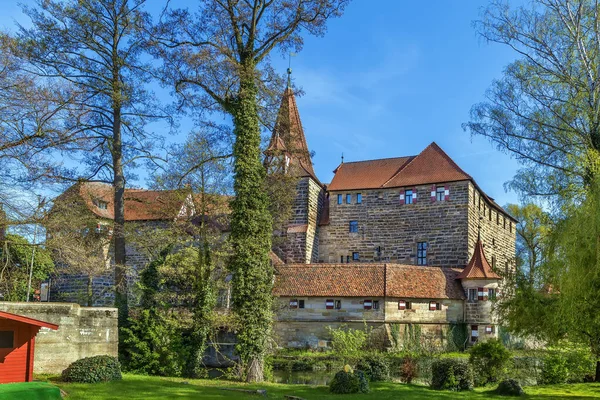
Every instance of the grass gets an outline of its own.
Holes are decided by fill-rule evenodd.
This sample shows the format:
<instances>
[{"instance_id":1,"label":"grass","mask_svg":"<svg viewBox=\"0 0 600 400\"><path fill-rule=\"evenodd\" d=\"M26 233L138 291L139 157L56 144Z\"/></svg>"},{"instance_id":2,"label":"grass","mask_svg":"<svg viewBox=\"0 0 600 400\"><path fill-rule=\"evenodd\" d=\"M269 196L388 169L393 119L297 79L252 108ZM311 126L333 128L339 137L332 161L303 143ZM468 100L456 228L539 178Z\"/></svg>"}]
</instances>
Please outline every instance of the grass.
<instances>
[{"instance_id":1,"label":"grass","mask_svg":"<svg viewBox=\"0 0 600 400\"><path fill-rule=\"evenodd\" d=\"M345 400L432 399L472 399L507 398L493 395L488 389L457 393L442 391L433 391L425 387L393 383L379 383L371 385L372 393L360 395L345 395L341 396L329 394L326 386L291 385L267 383L258 385L247 385L240 383L212 380L190 380L132 375L125 374L122 381L94 384L72 384L59 382L50 377L50 381L56 384L68 394L67 400L109 400L124 399L133 400L174 399L257 399L262 397L239 392L222 390L225 388L252 389L266 389L269 399L283 399L285 395L298 396L308 400L339 398ZM530 387L526 388L527 399L581 399L600 398L600 384L585 384L559 385Z\"/></svg>"},{"instance_id":2,"label":"grass","mask_svg":"<svg viewBox=\"0 0 600 400\"><path fill-rule=\"evenodd\" d=\"M60 390L57 387L44 382L29 382L25 383L0 384L0 400L12 400L16 399L23 400L61 400Z\"/></svg>"}]
</instances>

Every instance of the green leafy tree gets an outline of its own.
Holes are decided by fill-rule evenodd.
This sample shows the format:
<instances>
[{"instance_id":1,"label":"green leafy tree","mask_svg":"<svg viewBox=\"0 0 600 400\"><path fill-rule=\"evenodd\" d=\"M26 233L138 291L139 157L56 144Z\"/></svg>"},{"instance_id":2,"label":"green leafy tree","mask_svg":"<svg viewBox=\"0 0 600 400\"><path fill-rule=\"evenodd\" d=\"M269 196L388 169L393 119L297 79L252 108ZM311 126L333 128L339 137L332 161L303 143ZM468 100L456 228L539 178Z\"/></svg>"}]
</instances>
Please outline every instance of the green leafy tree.
<instances>
[{"instance_id":1,"label":"green leafy tree","mask_svg":"<svg viewBox=\"0 0 600 400\"><path fill-rule=\"evenodd\" d=\"M504 69L503 76L493 82L486 94L486 100L472 107L470 121L464 125L472 134L486 137L501 150L515 157L523 166L509 185L527 195L551 196L554 201L563 202L583 195L582 188L593 182L593 170L589 168L589 161L594 159L600 150L600 43L600 26L597 22L598 5L595 1L583 0L568 1L556 0L536 0L514 9L505 0L494 0L484 9L481 19L475 22L475 27L483 39L506 46L514 51L518 58Z\"/></svg>"},{"instance_id":2,"label":"green leafy tree","mask_svg":"<svg viewBox=\"0 0 600 400\"><path fill-rule=\"evenodd\" d=\"M482 386L490 383L494 383L499 381L505 377L511 357L510 351L505 348L499 340L495 339L491 339L477 344L470 349L470 356L469 360L476 375L476 383Z\"/></svg>"},{"instance_id":3,"label":"green leafy tree","mask_svg":"<svg viewBox=\"0 0 600 400\"><path fill-rule=\"evenodd\" d=\"M303 44L302 31L318 35L324 34L327 20L342 13L347 0L235 1L204 0L199 3L196 14L185 10L170 10L163 23L156 27L152 40L157 53L163 60L165 81L173 83L182 100L196 110L223 112L231 117L233 126L234 186L235 198L231 204L231 239L233 254L229 267L233 275L232 284L233 308L239 320L240 328L237 332L237 347L247 381L262 381L265 355L270 337L272 321L272 270L269 257L271 248L272 222L268 210L269 202L264 188L265 170L261 162L261 143L260 116L266 116L267 103L273 104L274 89L282 82L270 65L269 58L273 50L300 50Z\"/></svg>"},{"instance_id":4,"label":"green leafy tree","mask_svg":"<svg viewBox=\"0 0 600 400\"><path fill-rule=\"evenodd\" d=\"M53 272L54 264L49 252L44 247L37 245L33 245L27 241L24 237L12 234L6 234L4 239L0 244L0 290L3 300L10 301L26 301L29 276L29 272L33 259L32 282L32 287L35 288ZM35 246L35 257L33 252Z\"/></svg>"}]
</instances>

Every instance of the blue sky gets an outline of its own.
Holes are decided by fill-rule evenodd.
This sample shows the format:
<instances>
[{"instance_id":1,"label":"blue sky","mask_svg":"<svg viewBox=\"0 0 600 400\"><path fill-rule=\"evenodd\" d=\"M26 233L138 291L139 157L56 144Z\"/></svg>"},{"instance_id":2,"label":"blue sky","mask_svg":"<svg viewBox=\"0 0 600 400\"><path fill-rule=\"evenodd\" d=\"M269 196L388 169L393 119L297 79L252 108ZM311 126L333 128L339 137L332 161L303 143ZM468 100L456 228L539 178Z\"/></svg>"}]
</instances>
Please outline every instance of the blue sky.
<instances>
[{"instance_id":1,"label":"blue sky","mask_svg":"<svg viewBox=\"0 0 600 400\"><path fill-rule=\"evenodd\" d=\"M460 1L435 0L428 2L425 8L422 2L390 0L354 0L341 18L330 21L327 34L323 38L306 37L304 49L292 61L294 83L306 93L297 100L309 147L315 153L314 162L316 173L323 182L330 181L343 153L346 161L352 161L417 154L434 140L500 204L518 201L517 194L504 191L503 184L514 176L519 165L508 156L498 151L485 139L471 136L461 128L461 123L468 121L470 107L481 100L493 79L501 77L503 68L517 56L510 50L499 45L487 44L477 36L471 24L478 17L480 10L487 2L478 0ZM24 23L18 4L23 0L2 0L3 12L0 18L0 27L14 31L14 19ZM287 59L275 55L274 62L283 72L287 67ZM152 8L164 3L160 0L148 0ZM180 4L194 5L194 0L178 0ZM172 140L181 141L186 136L183 132Z\"/></svg>"}]
</instances>

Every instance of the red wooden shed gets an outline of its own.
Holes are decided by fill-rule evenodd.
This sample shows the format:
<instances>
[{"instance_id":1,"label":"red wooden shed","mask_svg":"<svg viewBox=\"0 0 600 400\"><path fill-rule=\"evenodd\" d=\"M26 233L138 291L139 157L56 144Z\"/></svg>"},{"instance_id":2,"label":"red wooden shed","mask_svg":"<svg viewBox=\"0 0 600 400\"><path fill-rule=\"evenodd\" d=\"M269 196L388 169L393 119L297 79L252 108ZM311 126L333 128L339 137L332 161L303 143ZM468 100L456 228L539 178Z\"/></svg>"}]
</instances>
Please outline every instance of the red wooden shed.
<instances>
[{"instance_id":1,"label":"red wooden shed","mask_svg":"<svg viewBox=\"0 0 600 400\"><path fill-rule=\"evenodd\" d=\"M57 325L23 316L0 311L0 383L27 382L32 381L33 373L35 338L41 327L58 330L58 325Z\"/></svg>"}]
</instances>

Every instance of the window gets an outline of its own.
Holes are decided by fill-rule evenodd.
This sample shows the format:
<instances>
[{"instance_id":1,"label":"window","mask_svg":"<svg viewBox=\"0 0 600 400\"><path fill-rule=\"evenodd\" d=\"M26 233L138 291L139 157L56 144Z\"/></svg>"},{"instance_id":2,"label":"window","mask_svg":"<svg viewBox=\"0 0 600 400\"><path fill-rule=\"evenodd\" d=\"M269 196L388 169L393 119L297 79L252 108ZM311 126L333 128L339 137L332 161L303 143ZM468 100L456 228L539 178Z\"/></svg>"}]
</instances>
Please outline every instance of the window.
<instances>
[{"instance_id":1,"label":"window","mask_svg":"<svg viewBox=\"0 0 600 400\"><path fill-rule=\"evenodd\" d=\"M437 187L436 190L436 200L439 201L444 201L445 199L445 187Z\"/></svg>"},{"instance_id":2,"label":"window","mask_svg":"<svg viewBox=\"0 0 600 400\"><path fill-rule=\"evenodd\" d=\"M429 310L432 311L441 310L441 307L440 303L433 301L431 301L429 305Z\"/></svg>"},{"instance_id":3,"label":"window","mask_svg":"<svg viewBox=\"0 0 600 400\"><path fill-rule=\"evenodd\" d=\"M347 194L346 197L346 202L347 204L351 204L352 200L352 196L351 194Z\"/></svg>"},{"instance_id":4,"label":"window","mask_svg":"<svg viewBox=\"0 0 600 400\"><path fill-rule=\"evenodd\" d=\"M217 307L223 308L227 308L229 307L228 303L229 297L229 291L226 289L219 289L217 299Z\"/></svg>"},{"instance_id":5,"label":"window","mask_svg":"<svg viewBox=\"0 0 600 400\"><path fill-rule=\"evenodd\" d=\"M407 310L411 309L411 304L409 301L403 300L399 300L398 305L398 309L401 310Z\"/></svg>"},{"instance_id":6,"label":"window","mask_svg":"<svg viewBox=\"0 0 600 400\"><path fill-rule=\"evenodd\" d=\"M344 263L344 257L342 254L340 257L340 263Z\"/></svg>"},{"instance_id":7,"label":"window","mask_svg":"<svg viewBox=\"0 0 600 400\"><path fill-rule=\"evenodd\" d=\"M358 231L358 221L350 221L349 224L349 232L353 233L357 233Z\"/></svg>"},{"instance_id":8,"label":"window","mask_svg":"<svg viewBox=\"0 0 600 400\"><path fill-rule=\"evenodd\" d=\"M96 199L94 202L97 208L101 209L106 210L108 206L108 204L107 202L102 200Z\"/></svg>"},{"instance_id":9,"label":"window","mask_svg":"<svg viewBox=\"0 0 600 400\"><path fill-rule=\"evenodd\" d=\"M334 309L335 303L333 299L327 299L326 302L326 309Z\"/></svg>"},{"instance_id":10,"label":"window","mask_svg":"<svg viewBox=\"0 0 600 400\"><path fill-rule=\"evenodd\" d=\"M342 306L341 300L335 300L335 309L339 310L340 308L341 310Z\"/></svg>"},{"instance_id":11,"label":"window","mask_svg":"<svg viewBox=\"0 0 600 400\"><path fill-rule=\"evenodd\" d=\"M477 301L477 289L473 288L469 288L471 289L468 289L468 300L469 302L473 302Z\"/></svg>"},{"instance_id":12,"label":"window","mask_svg":"<svg viewBox=\"0 0 600 400\"><path fill-rule=\"evenodd\" d=\"M418 242L417 247L417 265L427 265L427 249L428 245L427 242Z\"/></svg>"},{"instance_id":13,"label":"window","mask_svg":"<svg viewBox=\"0 0 600 400\"><path fill-rule=\"evenodd\" d=\"M337 197L337 202L338 206L340 204L342 204L343 197L342 194L338 194Z\"/></svg>"},{"instance_id":14,"label":"window","mask_svg":"<svg viewBox=\"0 0 600 400\"><path fill-rule=\"evenodd\" d=\"M362 202L362 195L361 193L357 193L356 196L356 202L357 204L361 204Z\"/></svg>"},{"instance_id":15,"label":"window","mask_svg":"<svg viewBox=\"0 0 600 400\"><path fill-rule=\"evenodd\" d=\"M11 349L14 348L14 331L0 331L0 348L7 348Z\"/></svg>"},{"instance_id":16,"label":"window","mask_svg":"<svg viewBox=\"0 0 600 400\"><path fill-rule=\"evenodd\" d=\"M509 232L512 233L512 222L509 222Z\"/></svg>"},{"instance_id":17,"label":"window","mask_svg":"<svg viewBox=\"0 0 600 400\"><path fill-rule=\"evenodd\" d=\"M405 200L405 204L412 204L413 202L413 190L405 190L405 195L404 193Z\"/></svg>"},{"instance_id":18,"label":"window","mask_svg":"<svg viewBox=\"0 0 600 400\"><path fill-rule=\"evenodd\" d=\"M375 310L379 310L379 302L378 300L374 300L373 303L373 309Z\"/></svg>"},{"instance_id":19,"label":"window","mask_svg":"<svg viewBox=\"0 0 600 400\"><path fill-rule=\"evenodd\" d=\"M481 301L487 301L488 299L488 289L486 288L479 287L478 290L478 300Z\"/></svg>"},{"instance_id":20,"label":"window","mask_svg":"<svg viewBox=\"0 0 600 400\"><path fill-rule=\"evenodd\" d=\"M352 260L355 261L359 261L359 252L353 252L352 255Z\"/></svg>"},{"instance_id":21,"label":"window","mask_svg":"<svg viewBox=\"0 0 600 400\"><path fill-rule=\"evenodd\" d=\"M485 330L486 334L490 335L495 333L495 328L492 324L492 326L486 326Z\"/></svg>"},{"instance_id":22,"label":"window","mask_svg":"<svg viewBox=\"0 0 600 400\"><path fill-rule=\"evenodd\" d=\"M495 300L496 298L497 292L495 288L489 288L488 291L488 298L491 300Z\"/></svg>"},{"instance_id":23,"label":"window","mask_svg":"<svg viewBox=\"0 0 600 400\"><path fill-rule=\"evenodd\" d=\"M291 299L289 302L289 307L290 309L294 309L298 308L298 300L296 299Z\"/></svg>"},{"instance_id":24,"label":"window","mask_svg":"<svg viewBox=\"0 0 600 400\"><path fill-rule=\"evenodd\" d=\"M304 309L305 307L305 300L299 300L298 303L298 308L300 309Z\"/></svg>"},{"instance_id":25,"label":"window","mask_svg":"<svg viewBox=\"0 0 600 400\"><path fill-rule=\"evenodd\" d=\"M489 220L491 223L492 219L492 211L490 208L489 215Z\"/></svg>"},{"instance_id":26,"label":"window","mask_svg":"<svg viewBox=\"0 0 600 400\"><path fill-rule=\"evenodd\" d=\"M373 301L369 299L363 301L363 307L365 310L369 310L373 308Z\"/></svg>"},{"instance_id":27,"label":"window","mask_svg":"<svg viewBox=\"0 0 600 400\"><path fill-rule=\"evenodd\" d=\"M477 325L471 325L471 342L477 342L479 334Z\"/></svg>"}]
</instances>

